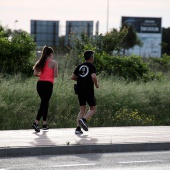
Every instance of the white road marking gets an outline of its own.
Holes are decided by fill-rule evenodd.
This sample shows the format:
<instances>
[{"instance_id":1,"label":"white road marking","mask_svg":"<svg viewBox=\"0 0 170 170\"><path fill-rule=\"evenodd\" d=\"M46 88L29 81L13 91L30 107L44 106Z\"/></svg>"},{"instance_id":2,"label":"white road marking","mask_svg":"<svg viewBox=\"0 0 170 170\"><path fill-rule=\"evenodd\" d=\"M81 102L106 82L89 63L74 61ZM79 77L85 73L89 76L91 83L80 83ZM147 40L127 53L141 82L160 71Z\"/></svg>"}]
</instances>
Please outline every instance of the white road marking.
<instances>
[{"instance_id":1,"label":"white road marking","mask_svg":"<svg viewBox=\"0 0 170 170\"><path fill-rule=\"evenodd\" d=\"M125 164L138 163L144 163L157 162L164 162L161 160L148 160L146 161L136 161L122 162L117 162L120 164Z\"/></svg>"},{"instance_id":2,"label":"white road marking","mask_svg":"<svg viewBox=\"0 0 170 170\"><path fill-rule=\"evenodd\" d=\"M53 168L57 167L55 168L60 167L70 167L83 166L94 166L97 164L75 164L61 165L63 164L59 165L55 164L57 165L47 165L46 167L51 168L49 167ZM22 166L24 165L15 165L7 168L10 168L8 169ZM35 165L34 167L38 166L36 167L38 168L45 167L43 164L43 166ZM1 170L7 170L5 169L0 169ZM26 165L25 163L24 166ZM28 165L30 165L29 163Z\"/></svg>"},{"instance_id":3,"label":"white road marking","mask_svg":"<svg viewBox=\"0 0 170 170\"><path fill-rule=\"evenodd\" d=\"M69 164L67 165L54 165L49 167L69 167L82 166L93 166L97 164Z\"/></svg>"}]
</instances>

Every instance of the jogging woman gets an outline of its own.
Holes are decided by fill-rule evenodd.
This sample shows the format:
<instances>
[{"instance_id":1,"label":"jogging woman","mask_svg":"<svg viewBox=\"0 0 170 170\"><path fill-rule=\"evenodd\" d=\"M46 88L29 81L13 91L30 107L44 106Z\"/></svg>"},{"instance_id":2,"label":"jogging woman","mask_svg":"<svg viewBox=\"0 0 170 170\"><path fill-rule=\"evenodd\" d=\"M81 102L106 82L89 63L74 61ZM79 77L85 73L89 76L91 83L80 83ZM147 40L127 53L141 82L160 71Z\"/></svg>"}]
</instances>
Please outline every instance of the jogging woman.
<instances>
[{"instance_id":1,"label":"jogging woman","mask_svg":"<svg viewBox=\"0 0 170 170\"><path fill-rule=\"evenodd\" d=\"M53 89L54 77L57 77L58 75L58 64L57 62L53 60L53 50L51 47L45 46L44 46L41 57L34 66L33 68L34 72L34 75L39 77L39 79L37 83L37 91L39 96L41 100L40 107L37 114L35 121L32 125L32 126L36 132L40 132L39 123L39 122L42 116L43 118L43 124L42 129L44 130L48 130L49 128L46 121L47 117L48 110L49 104L50 99L52 94Z\"/></svg>"}]
</instances>

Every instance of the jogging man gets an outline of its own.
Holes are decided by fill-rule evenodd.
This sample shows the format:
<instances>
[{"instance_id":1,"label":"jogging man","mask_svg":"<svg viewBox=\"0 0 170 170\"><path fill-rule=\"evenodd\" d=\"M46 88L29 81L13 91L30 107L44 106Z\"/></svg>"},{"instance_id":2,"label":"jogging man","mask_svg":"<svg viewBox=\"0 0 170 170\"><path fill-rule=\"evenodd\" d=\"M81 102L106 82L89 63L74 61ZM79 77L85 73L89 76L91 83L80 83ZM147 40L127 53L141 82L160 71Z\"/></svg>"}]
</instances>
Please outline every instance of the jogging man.
<instances>
[{"instance_id":1,"label":"jogging man","mask_svg":"<svg viewBox=\"0 0 170 170\"><path fill-rule=\"evenodd\" d=\"M94 94L94 86L95 84L96 88L99 88L98 79L97 81L96 73L96 69L94 65L93 66L94 58L94 51L88 50L84 52L84 54L85 62L79 65L74 71L71 77L71 79L77 81L77 90L80 108L80 111L77 117L77 127L75 131L76 134L82 134L81 127L82 125L83 130L88 131L88 127L86 123L86 121L88 118L93 116L96 111L96 100ZM90 107L89 111L86 114L86 104L87 102Z\"/></svg>"}]
</instances>

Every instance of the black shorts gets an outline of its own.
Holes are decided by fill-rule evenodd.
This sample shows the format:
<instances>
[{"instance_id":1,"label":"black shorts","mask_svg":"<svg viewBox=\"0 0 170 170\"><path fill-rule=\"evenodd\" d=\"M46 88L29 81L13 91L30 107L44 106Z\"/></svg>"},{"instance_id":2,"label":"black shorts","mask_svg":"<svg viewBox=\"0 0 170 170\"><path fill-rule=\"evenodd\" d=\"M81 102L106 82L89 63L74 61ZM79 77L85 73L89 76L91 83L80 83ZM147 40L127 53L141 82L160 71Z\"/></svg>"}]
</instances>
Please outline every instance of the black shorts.
<instances>
[{"instance_id":1,"label":"black shorts","mask_svg":"<svg viewBox=\"0 0 170 170\"><path fill-rule=\"evenodd\" d=\"M86 95L88 94L78 94L79 104L81 106L82 106L86 105L86 101L87 102L89 106L96 106L96 100L94 94L90 95L91 94Z\"/></svg>"}]
</instances>

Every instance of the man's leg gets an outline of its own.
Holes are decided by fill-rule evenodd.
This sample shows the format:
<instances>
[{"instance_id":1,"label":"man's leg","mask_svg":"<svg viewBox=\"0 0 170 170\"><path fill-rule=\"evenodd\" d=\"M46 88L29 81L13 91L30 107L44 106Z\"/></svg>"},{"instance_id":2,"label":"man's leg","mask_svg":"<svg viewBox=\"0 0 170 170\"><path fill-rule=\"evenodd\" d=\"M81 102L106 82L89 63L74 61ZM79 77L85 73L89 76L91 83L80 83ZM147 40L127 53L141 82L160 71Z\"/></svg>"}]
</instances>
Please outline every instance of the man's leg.
<instances>
[{"instance_id":1,"label":"man's leg","mask_svg":"<svg viewBox=\"0 0 170 170\"><path fill-rule=\"evenodd\" d=\"M79 123L85 131L88 131L88 127L86 123L86 120L94 115L97 109L95 108L97 108L96 105L96 100L94 95L92 94L93 95L86 96L86 100L90 107L89 111L84 115L82 119L79 120Z\"/></svg>"},{"instance_id":2,"label":"man's leg","mask_svg":"<svg viewBox=\"0 0 170 170\"><path fill-rule=\"evenodd\" d=\"M77 117L77 127L75 131L75 134L83 134L82 130L81 132L81 127L79 121L81 119L82 119L85 113L86 109L86 105L82 105L84 106L80 106L80 111Z\"/></svg>"},{"instance_id":3,"label":"man's leg","mask_svg":"<svg viewBox=\"0 0 170 170\"><path fill-rule=\"evenodd\" d=\"M87 120L87 119L91 117L96 113L97 107L95 106L90 106L90 108L88 112L82 117Z\"/></svg>"},{"instance_id":4,"label":"man's leg","mask_svg":"<svg viewBox=\"0 0 170 170\"><path fill-rule=\"evenodd\" d=\"M82 127L85 131L88 131L88 127L86 123L86 120L94 115L96 111L96 106L90 106L90 109L86 114L85 113L83 117L78 120L78 122Z\"/></svg>"},{"instance_id":5,"label":"man's leg","mask_svg":"<svg viewBox=\"0 0 170 170\"><path fill-rule=\"evenodd\" d=\"M83 117L85 114L86 109L86 105L82 106L80 106L80 111L77 117L77 126L81 126L80 125L78 121L82 118L83 118Z\"/></svg>"}]
</instances>

